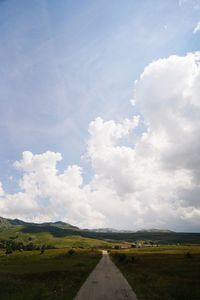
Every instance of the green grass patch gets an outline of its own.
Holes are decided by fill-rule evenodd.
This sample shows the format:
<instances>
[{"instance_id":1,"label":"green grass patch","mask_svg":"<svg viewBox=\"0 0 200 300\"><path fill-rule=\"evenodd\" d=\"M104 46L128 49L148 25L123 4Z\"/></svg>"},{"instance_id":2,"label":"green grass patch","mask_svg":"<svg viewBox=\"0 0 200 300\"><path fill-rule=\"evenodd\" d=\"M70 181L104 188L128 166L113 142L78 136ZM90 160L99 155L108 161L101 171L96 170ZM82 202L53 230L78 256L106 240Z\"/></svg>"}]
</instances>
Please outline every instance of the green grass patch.
<instances>
[{"instance_id":1,"label":"green grass patch","mask_svg":"<svg viewBox=\"0 0 200 300\"><path fill-rule=\"evenodd\" d=\"M164 247L135 249L120 251L112 251L111 255L114 261L127 279L135 292L139 300L200 300L200 246L162 246Z\"/></svg>"},{"instance_id":2,"label":"green grass patch","mask_svg":"<svg viewBox=\"0 0 200 300\"><path fill-rule=\"evenodd\" d=\"M57 248L71 247L94 248L104 248L111 247L112 243L106 241L93 238L78 236L80 235L56 236L51 233L43 231L34 233L24 233L22 230L24 226L17 226L6 229L0 230L0 248L4 241L10 241L16 244L21 242L23 245L27 245L31 243L36 247L40 247L44 245Z\"/></svg>"},{"instance_id":3,"label":"green grass patch","mask_svg":"<svg viewBox=\"0 0 200 300\"><path fill-rule=\"evenodd\" d=\"M89 250L74 249L73 253L69 252L68 249L57 249L53 250L45 250L44 254L40 254L40 251L15 252L9 255L5 255L4 252L0 252L0 299L7 300L55 300L73 299L75 295L91 271L95 267L101 256L100 252Z\"/></svg>"}]
</instances>

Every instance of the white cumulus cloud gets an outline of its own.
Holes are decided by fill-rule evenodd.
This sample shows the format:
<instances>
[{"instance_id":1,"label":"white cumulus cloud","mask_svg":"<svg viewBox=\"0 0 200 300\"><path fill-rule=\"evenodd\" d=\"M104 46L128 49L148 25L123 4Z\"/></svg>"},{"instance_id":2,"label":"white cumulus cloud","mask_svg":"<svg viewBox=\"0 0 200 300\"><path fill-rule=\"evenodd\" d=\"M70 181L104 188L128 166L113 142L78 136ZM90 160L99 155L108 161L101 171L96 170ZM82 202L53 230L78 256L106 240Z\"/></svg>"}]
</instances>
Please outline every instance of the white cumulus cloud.
<instances>
[{"instance_id":1,"label":"white cumulus cloud","mask_svg":"<svg viewBox=\"0 0 200 300\"><path fill-rule=\"evenodd\" d=\"M117 122L113 120L104 121L100 116L89 124L89 138L87 142L87 149L85 157L90 160L92 171L92 178L88 184L84 184L81 166L76 165L68 166L61 174L57 168L57 163L62 160L61 153L48 152L36 155L28 151L24 152L21 160L15 163L15 167L22 172L22 177L19 183L20 192L13 194L6 193L0 184L0 215L11 217L19 217L29 220L43 221L60 219L84 227L99 227L104 226L134 229L153 227L168 228L178 230L200 230L200 203L199 199L200 181L200 53L191 53L182 57L174 55L164 59L160 59L148 65L134 85L134 101L139 109L141 116L137 116ZM146 128L140 127L140 119L144 120Z\"/></svg>"},{"instance_id":2,"label":"white cumulus cloud","mask_svg":"<svg viewBox=\"0 0 200 300\"><path fill-rule=\"evenodd\" d=\"M104 219L103 215L92 208L90 201L90 194L89 187L86 186L82 187L82 171L80 167L76 165L68 166L63 173L58 173L57 166L57 162L63 159L62 158L61 154L48 151L42 154L34 155L31 152L27 151L23 153L22 160L15 163L15 167L22 171L23 175L19 183L19 185L22 191L15 194L7 194L1 191L0 206L1 215L9 217L17 216L27 220L46 221L62 219L73 224L77 224L83 227L95 224L96 225L101 226Z\"/></svg>"}]
</instances>

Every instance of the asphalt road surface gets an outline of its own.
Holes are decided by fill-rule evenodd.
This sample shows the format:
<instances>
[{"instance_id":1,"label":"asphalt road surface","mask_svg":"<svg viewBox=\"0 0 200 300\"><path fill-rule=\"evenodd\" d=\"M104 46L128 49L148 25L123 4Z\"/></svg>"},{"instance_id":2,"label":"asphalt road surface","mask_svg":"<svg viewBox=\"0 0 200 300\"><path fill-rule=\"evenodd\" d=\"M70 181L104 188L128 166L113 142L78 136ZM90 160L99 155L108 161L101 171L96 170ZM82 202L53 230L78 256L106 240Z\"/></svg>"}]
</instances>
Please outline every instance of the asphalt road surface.
<instances>
[{"instance_id":1,"label":"asphalt road surface","mask_svg":"<svg viewBox=\"0 0 200 300\"><path fill-rule=\"evenodd\" d=\"M103 251L103 256L100 261L95 268L91 273L81 288L74 300L133 300L137 300L136 296L129 284L122 274L119 270L111 260L107 252L108 251Z\"/></svg>"}]
</instances>

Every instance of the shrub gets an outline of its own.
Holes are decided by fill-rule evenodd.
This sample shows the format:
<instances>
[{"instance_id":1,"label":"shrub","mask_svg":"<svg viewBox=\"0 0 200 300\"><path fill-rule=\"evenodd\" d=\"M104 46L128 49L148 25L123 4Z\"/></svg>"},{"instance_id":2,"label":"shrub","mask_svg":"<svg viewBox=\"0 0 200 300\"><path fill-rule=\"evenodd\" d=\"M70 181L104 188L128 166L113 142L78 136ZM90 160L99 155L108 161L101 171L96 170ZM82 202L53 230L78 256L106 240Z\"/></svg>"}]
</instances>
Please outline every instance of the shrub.
<instances>
[{"instance_id":1,"label":"shrub","mask_svg":"<svg viewBox=\"0 0 200 300\"><path fill-rule=\"evenodd\" d=\"M115 244L114 249L118 250L116 249L120 249L120 246L116 245Z\"/></svg>"},{"instance_id":2,"label":"shrub","mask_svg":"<svg viewBox=\"0 0 200 300\"><path fill-rule=\"evenodd\" d=\"M52 245L48 244L50 245L46 245L45 248L46 249L56 249L56 247Z\"/></svg>"},{"instance_id":3,"label":"shrub","mask_svg":"<svg viewBox=\"0 0 200 300\"><path fill-rule=\"evenodd\" d=\"M190 252L187 252L186 254L186 258L192 258L192 256Z\"/></svg>"},{"instance_id":4,"label":"shrub","mask_svg":"<svg viewBox=\"0 0 200 300\"><path fill-rule=\"evenodd\" d=\"M45 249L45 245L42 245L40 251L41 251L40 254L44 254Z\"/></svg>"},{"instance_id":5,"label":"shrub","mask_svg":"<svg viewBox=\"0 0 200 300\"><path fill-rule=\"evenodd\" d=\"M75 254L76 253L75 250L71 249L68 251L68 255L71 256Z\"/></svg>"},{"instance_id":6,"label":"shrub","mask_svg":"<svg viewBox=\"0 0 200 300\"><path fill-rule=\"evenodd\" d=\"M119 253L118 258L119 261L122 262L126 262L127 260L127 255L124 253Z\"/></svg>"},{"instance_id":7,"label":"shrub","mask_svg":"<svg viewBox=\"0 0 200 300\"><path fill-rule=\"evenodd\" d=\"M13 252L11 247L8 246L6 249L5 255L6 254L12 254L12 252Z\"/></svg>"}]
</instances>

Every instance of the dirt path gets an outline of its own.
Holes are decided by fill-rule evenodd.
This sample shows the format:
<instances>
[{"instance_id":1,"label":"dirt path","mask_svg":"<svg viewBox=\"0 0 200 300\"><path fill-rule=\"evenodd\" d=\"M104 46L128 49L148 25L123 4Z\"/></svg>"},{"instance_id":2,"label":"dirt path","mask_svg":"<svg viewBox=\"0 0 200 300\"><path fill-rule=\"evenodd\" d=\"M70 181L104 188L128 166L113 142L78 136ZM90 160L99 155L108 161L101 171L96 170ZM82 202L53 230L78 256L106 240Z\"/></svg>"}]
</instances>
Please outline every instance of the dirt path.
<instances>
[{"instance_id":1,"label":"dirt path","mask_svg":"<svg viewBox=\"0 0 200 300\"><path fill-rule=\"evenodd\" d=\"M100 261L96 267L89 276L81 288L74 300L125 300L123 299L132 300L137 300L136 296L129 284L117 267L114 264L111 260L107 252L108 251L103 251L103 256Z\"/></svg>"}]
</instances>

